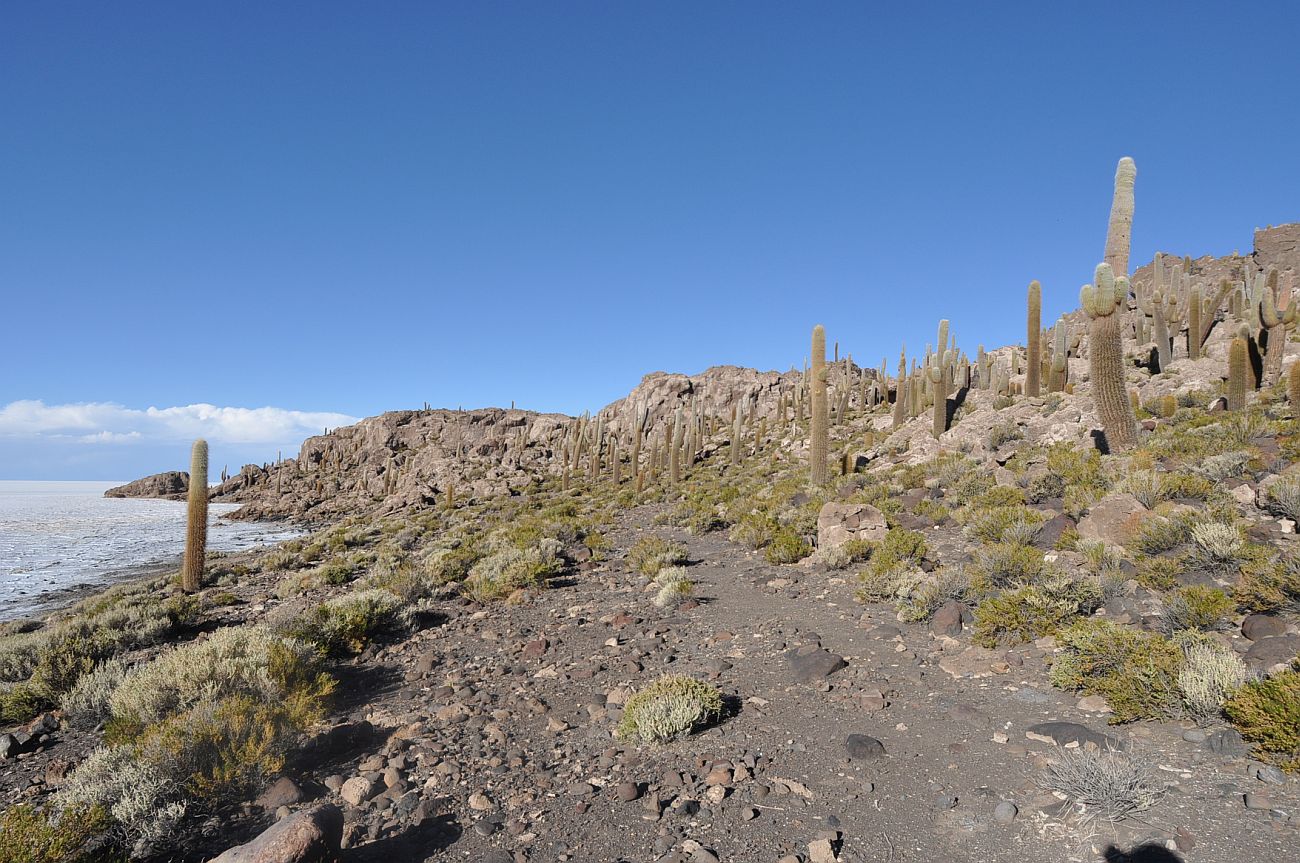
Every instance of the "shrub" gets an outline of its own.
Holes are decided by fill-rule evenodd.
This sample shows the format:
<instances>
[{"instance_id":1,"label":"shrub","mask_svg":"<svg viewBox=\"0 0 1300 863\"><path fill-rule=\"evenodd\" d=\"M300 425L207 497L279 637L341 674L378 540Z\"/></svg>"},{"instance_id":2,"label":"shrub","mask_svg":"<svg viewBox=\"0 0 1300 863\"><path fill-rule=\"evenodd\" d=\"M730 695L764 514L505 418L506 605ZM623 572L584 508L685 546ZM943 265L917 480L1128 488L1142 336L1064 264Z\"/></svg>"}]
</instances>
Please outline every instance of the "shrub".
<instances>
[{"instance_id":1,"label":"shrub","mask_svg":"<svg viewBox=\"0 0 1300 863\"><path fill-rule=\"evenodd\" d=\"M1178 589L1166 598L1162 619L1165 631L1170 634L1183 630L1210 630L1222 628L1225 622L1225 617L1233 611L1234 603L1223 590L1204 586L1191 586Z\"/></svg>"},{"instance_id":2,"label":"shrub","mask_svg":"<svg viewBox=\"0 0 1300 863\"><path fill-rule=\"evenodd\" d=\"M82 730L90 730L111 716L110 700L113 693L125 678L129 667L119 659L110 659L88 674L84 675L62 698L61 705L65 718L72 727Z\"/></svg>"},{"instance_id":3,"label":"shrub","mask_svg":"<svg viewBox=\"0 0 1300 863\"><path fill-rule=\"evenodd\" d=\"M655 535L641 537L629 550L627 556L628 566L635 571L647 576L653 577L663 568L687 562L687 551L685 546L680 543L671 541Z\"/></svg>"},{"instance_id":4,"label":"shrub","mask_svg":"<svg viewBox=\"0 0 1300 863\"><path fill-rule=\"evenodd\" d=\"M812 552L812 548L806 540L793 529L783 526L777 530L764 551L766 559L773 564L789 564L797 562L808 556Z\"/></svg>"},{"instance_id":5,"label":"shrub","mask_svg":"<svg viewBox=\"0 0 1300 863\"><path fill-rule=\"evenodd\" d=\"M462 582L468 575L471 569L483 555L477 544L470 542L462 542L454 546L436 548L426 556L423 566L424 572L434 584L442 585Z\"/></svg>"},{"instance_id":6,"label":"shrub","mask_svg":"<svg viewBox=\"0 0 1300 863\"><path fill-rule=\"evenodd\" d=\"M1136 562L1138 583L1150 589L1163 591L1173 589L1177 582L1177 577L1187 569L1185 560L1180 556L1167 557L1163 556L1140 556Z\"/></svg>"},{"instance_id":7,"label":"shrub","mask_svg":"<svg viewBox=\"0 0 1300 863\"><path fill-rule=\"evenodd\" d=\"M1207 522L1191 527L1191 537L1195 544L1197 561L1208 570L1222 572L1236 569L1243 559L1244 541L1239 530L1235 526L1218 522Z\"/></svg>"},{"instance_id":8,"label":"shrub","mask_svg":"<svg viewBox=\"0 0 1300 863\"><path fill-rule=\"evenodd\" d=\"M1074 581L1065 576L1058 576L1041 585L1031 585L983 599L976 607L973 641L985 647L1022 643L1056 632L1061 626L1082 613L1091 613L1101 602L1101 587L1094 581Z\"/></svg>"},{"instance_id":9,"label":"shrub","mask_svg":"<svg viewBox=\"0 0 1300 863\"><path fill-rule=\"evenodd\" d=\"M852 556L845 547L845 543L832 546L819 546L815 553L817 560L828 569L835 570L842 570L850 566L853 561Z\"/></svg>"},{"instance_id":10,"label":"shrub","mask_svg":"<svg viewBox=\"0 0 1300 863\"><path fill-rule=\"evenodd\" d=\"M1026 491L1026 499L1032 503L1040 503L1047 500L1063 498L1066 492L1066 483L1064 478L1058 473L1049 472L1035 477L1030 481Z\"/></svg>"},{"instance_id":11,"label":"shrub","mask_svg":"<svg viewBox=\"0 0 1300 863\"><path fill-rule=\"evenodd\" d=\"M1269 677L1249 682L1240 687L1224 704L1224 712L1246 739L1255 743L1263 757L1290 772L1300 772L1300 670L1291 669Z\"/></svg>"},{"instance_id":12,"label":"shrub","mask_svg":"<svg viewBox=\"0 0 1300 863\"><path fill-rule=\"evenodd\" d=\"M26 804L11 806L0 815L0 863L107 863L111 858L106 849L93 850L94 840L106 833L110 826L107 814L100 808L66 810L56 815L50 811L40 812Z\"/></svg>"},{"instance_id":13,"label":"shrub","mask_svg":"<svg viewBox=\"0 0 1300 863\"><path fill-rule=\"evenodd\" d=\"M182 767L159 756L152 757L136 752L134 747L120 746L96 750L79 765L53 799L56 806L76 810L98 809L107 813L116 830L132 847L135 854L140 857L173 834L188 809L183 792L184 775Z\"/></svg>"},{"instance_id":14,"label":"shrub","mask_svg":"<svg viewBox=\"0 0 1300 863\"><path fill-rule=\"evenodd\" d=\"M387 589L369 589L340 596L312 608L286 627L286 634L297 641L314 646L322 655L335 656L360 653L371 643L377 634L395 626L404 603Z\"/></svg>"},{"instance_id":15,"label":"shrub","mask_svg":"<svg viewBox=\"0 0 1300 863\"><path fill-rule=\"evenodd\" d=\"M524 550L510 546L480 559L473 566L468 576L461 584L462 591L470 598L477 602L487 602L509 596L517 590L544 587L547 578L560 572L562 563L559 557L560 543L553 539L543 539L534 547Z\"/></svg>"},{"instance_id":16,"label":"shrub","mask_svg":"<svg viewBox=\"0 0 1300 863\"><path fill-rule=\"evenodd\" d=\"M132 736L148 726L160 723L202 701L211 701L235 695L248 695L268 703L282 701L293 695L288 684L316 666L315 654L307 645L254 626L220 628L205 641L192 643L166 651L148 663L132 670L110 696L110 708L119 736Z\"/></svg>"},{"instance_id":17,"label":"shrub","mask_svg":"<svg viewBox=\"0 0 1300 863\"><path fill-rule=\"evenodd\" d=\"M1196 464L1191 469L1212 482L1218 483L1230 478L1242 475L1251 459L1251 453L1244 451L1235 451L1207 457Z\"/></svg>"},{"instance_id":18,"label":"shrub","mask_svg":"<svg viewBox=\"0 0 1300 863\"><path fill-rule=\"evenodd\" d=\"M1248 554L1248 560L1243 564L1241 577L1233 590L1233 598L1244 611L1268 613L1282 611L1300 614L1300 559L1290 556L1279 559L1260 553Z\"/></svg>"},{"instance_id":19,"label":"shrub","mask_svg":"<svg viewBox=\"0 0 1300 863\"><path fill-rule=\"evenodd\" d=\"M1200 723L1205 723L1218 715L1226 698L1247 679L1247 669L1241 659L1231 650L1211 638L1199 636L1191 638L1182 637L1178 639L1183 652L1183 661L1177 680L1187 714Z\"/></svg>"},{"instance_id":20,"label":"shrub","mask_svg":"<svg viewBox=\"0 0 1300 863\"><path fill-rule=\"evenodd\" d=\"M721 694L715 687L685 675L665 675L632 696L626 704L617 732L621 739L652 743L664 743L685 735L697 728L717 720L721 716L722 701Z\"/></svg>"},{"instance_id":21,"label":"shrub","mask_svg":"<svg viewBox=\"0 0 1300 863\"><path fill-rule=\"evenodd\" d=\"M1171 517L1157 516L1145 519L1140 530L1131 542L1133 548L1145 554L1159 554L1173 549L1190 541L1192 537L1192 530L1198 523L1197 517L1193 513L1180 512Z\"/></svg>"},{"instance_id":22,"label":"shrub","mask_svg":"<svg viewBox=\"0 0 1300 863\"><path fill-rule=\"evenodd\" d=\"M1023 439L1023 432L1015 421L1009 419L1000 422L991 429L988 444L990 449L996 450L1008 442Z\"/></svg>"},{"instance_id":23,"label":"shrub","mask_svg":"<svg viewBox=\"0 0 1300 863\"><path fill-rule=\"evenodd\" d=\"M1042 514L1021 505L991 507L979 510L968 516L964 532L972 538L985 543L995 543L1004 542L1012 544L1025 545L1032 543L1040 529L1043 518Z\"/></svg>"},{"instance_id":24,"label":"shrub","mask_svg":"<svg viewBox=\"0 0 1300 863\"><path fill-rule=\"evenodd\" d=\"M1160 475L1152 470L1139 470L1128 475L1123 484L1124 489L1148 509L1153 509L1162 499L1162 485Z\"/></svg>"},{"instance_id":25,"label":"shrub","mask_svg":"<svg viewBox=\"0 0 1300 863\"><path fill-rule=\"evenodd\" d=\"M1056 638L1063 650L1052 662L1051 678L1054 685L1064 689L1103 695L1112 709L1110 722L1119 723L1148 718L1155 719L1176 716L1181 708L1181 695L1177 686L1177 676L1181 663L1181 652L1175 644L1159 635L1137 632L1106 620L1088 619L1057 632Z\"/></svg>"},{"instance_id":26,"label":"shrub","mask_svg":"<svg viewBox=\"0 0 1300 863\"><path fill-rule=\"evenodd\" d=\"M1265 499L1266 509L1275 515L1286 517L1294 521L1300 521L1300 477L1293 475L1286 475L1280 477L1267 487Z\"/></svg>"},{"instance_id":27,"label":"shrub","mask_svg":"<svg viewBox=\"0 0 1300 863\"><path fill-rule=\"evenodd\" d=\"M1154 772L1144 760L1130 753L1084 749L1072 750L1065 749L1058 752L1043 773L1041 781L1045 788L1063 794L1080 806L1085 817L1099 817L1110 822L1117 822L1152 807L1167 789L1156 780Z\"/></svg>"},{"instance_id":28,"label":"shrub","mask_svg":"<svg viewBox=\"0 0 1300 863\"><path fill-rule=\"evenodd\" d=\"M989 592L1000 588L1025 586L1037 579L1042 573L1044 566L1043 553L1033 547L1007 543L995 543L976 550L972 566L973 582L978 590Z\"/></svg>"},{"instance_id":29,"label":"shrub","mask_svg":"<svg viewBox=\"0 0 1300 863\"><path fill-rule=\"evenodd\" d=\"M1162 498L1173 500L1194 500L1206 502L1222 494L1216 480L1212 480L1204 476L1191 473L1179 472L1173 472L1164 475L1162 479Z\"/></svg>"},{"instance_id":30,"label":"shrub","mask_svg":"<svg viewBox=\"0 0 1300 863\"><path fill-rule=\"evenodd\" d=\"M667 607L676 603L688 596L693 592L694 585L688 577L685 568L675 566L662 569L654 580L659 589L653 603L660 608Z\"/></svg>"},{"instance_id":31,"label":"shrub","mask_svg":"<svg viewBox=\"0 0 1300 863\"><path fill-rule=\"evenodd\" d=\"M917 622L929 619L941 606L950 601L967 601L972 591L969 576L962 567L944 567L935 572L931 578L918 584L914 583L904 592L895 591L900 619L906 622Z\"/></svg>"}]
</instances>

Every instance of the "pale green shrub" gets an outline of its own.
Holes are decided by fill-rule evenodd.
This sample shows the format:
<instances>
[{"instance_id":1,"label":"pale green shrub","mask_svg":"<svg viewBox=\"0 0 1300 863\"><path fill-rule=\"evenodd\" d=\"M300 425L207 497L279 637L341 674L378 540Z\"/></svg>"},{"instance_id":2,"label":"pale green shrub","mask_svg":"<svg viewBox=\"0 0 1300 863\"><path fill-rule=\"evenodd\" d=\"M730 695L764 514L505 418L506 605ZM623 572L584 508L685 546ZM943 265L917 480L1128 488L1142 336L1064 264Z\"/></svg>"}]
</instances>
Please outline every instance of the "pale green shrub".
<instances>
[{"instance_id":1,"label":"pale green shrub","mask_svg":"<svg viewBox=\"0 0 1300 863\"><path fill-rule=\"evenodd\" d=\"M93 671L81 677L77 684L63 696L60 706L69 725L80 730L90 730L111 716L110 698L127 675L129 668L122 660L114 658L103 663Z\"/></svg>"},{"instance_id":2,"label":"pale green shrub","mask_svg":"<svg viewBox=\"0 0 1300 863\"><path fill-rule=\"evenodd\" d=\"M1226 699L1248 679L1248 673L1245 664L1233 651L1211 638L1201 637L1178 638L1183 651L1183 663L1178 674L1178 683L1188 715L1199 722L1206 722L1218 716Z\"/></svg>"},{"instance_id":3,"label":"pale green shrub","mask_svg":"<svg viewBox=\"0 0 1300 863\"><path fill-rule=\"evenodd\" d=\"M1191 536L1196 548L1196 558L1200 564L1210 570L1223 571L1236 568L1242 562L1245 544L1240 532L1235 526L1218 522L1205 522L1191 527Z\"/></svg>"},{"instance_id":4,"label":"pale green shrub","mask_svg":"<svg viewBox=\"0 0 1300 863\"><path fill-rule=\"evenodd\" d=\"M665 675L632 696L625 705L622 719L617 731L619 738L650 743L664 743L688 734L696 728L716 720L721 715L722 701L721 694L716 687L684 675Z\"/></svg>"}]
</instances>

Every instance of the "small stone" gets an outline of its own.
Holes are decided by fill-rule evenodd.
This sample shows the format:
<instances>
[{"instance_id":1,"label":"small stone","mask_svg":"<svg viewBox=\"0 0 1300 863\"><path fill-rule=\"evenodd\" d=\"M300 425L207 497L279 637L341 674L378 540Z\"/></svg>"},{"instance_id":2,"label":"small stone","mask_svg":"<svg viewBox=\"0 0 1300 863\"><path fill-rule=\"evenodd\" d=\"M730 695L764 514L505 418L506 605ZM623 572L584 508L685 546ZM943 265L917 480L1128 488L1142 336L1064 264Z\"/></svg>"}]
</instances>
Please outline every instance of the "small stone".
<instances>
[{"instance_id":1,"label":"small stone","mask_svg":"<svg viewBox=\"0 0 1300 863\"><path fill-rule=\"evenodd\" d=\"M760 814L758 809L754 807L745 807L741 812L741 817L743 821L749 821L754 819Z\"/></svg>"},{"instance_id":2,"label":"small stone","mask_svg":"<svg viewBox=\"0 0 1300 863\"><path fill-rule=\"evenodd\" d=\"M1092 694L1079 699L1076 705L1077 709L1086 712L1106 714L1113 712L1104 697L1096 694Z\"/></svg>"},{"instance_id":3,"label":"small stone","mask_svg":"<svg viewBox=\"0 0 1300 863\"><path fill-rule=\"evenodd\" d=\"M1208 736L1207 732L1201 729L1192 728L1184 731L1182 737L1185 741L1198 744L1205 742Z\"/></svg>"},{"instance_id":4,"label":"small stone","mask_svg":"<svg viewBox=\"0 0 1300 863\"><path fill-rule=\"evenodd\" d=\"M637 800L641 795L640 787L637 783L629 781L625 781L618 784L615 789L616 797L622 802L631 802Z\"/></svg>"},{"instance_id":5,"label":"small stone","mask_svg":"<svg viewBox=\"0 0 1300 863\"><path fill-rule=\"evenodd\" d=\"M971 615L969 610L965 604L955 601L949 601L939 608L932 617L931 626L932 632L938 636L956 637L962 632L964 624Z\"/></svg>"},{"instance_id":6,"label":"small stone","mask_svg":"<svg viewBox=\"0 0 1300 863\"><path fill-rule=\"evenodd\" d=\"M810 863L837 863L838 859L835 854L831 842L826 839L819 839L810 843L808 847Z\"/></svg>"},{"instance_id":7,"label":"small stone","mask_svg":"<svg viewBox=\"0 0 1300 863\"><path fill-rule=\"evenodd\" d=\"M1246 808L1252 810L1267 810L1272 808L1273 804L1270 798L1267 794L1256 792L1249 792L1244 795L1244 803Z\"/></svg>"},{"instance_id":8,"label":"small stone","mask_svg":"<svg viewBox=\"0 0 1300 863\"><path fill-rule=\"evenodd\" d=\"M993 817L996 823L1003 825L1009 825L1014 821L1018 814L1018 807L1009 801L1003 801L996 806L993 813Z\"/></svg>"},{"instance_id":9,"label":"small stone","mask_svg":"<svg viewBox=\"0 0 1300 863\"><path fill-rule=\"evenodd\" d=\"M340 797L352 806L359 806L373 797L377 790L375 784L370 780L361 776L357 776L346 781L340 789Z\"/></svg>"},{"instance_id":10,"label":"small stone","mask_svg":"<svg viewBox=\"0 0 1300 863\"><path fill-rule=\"evenodd\" d=\"M1287 629L1286 621L1276 616L1256 613L1247 616L1243 621L1241 627L1242 635L1253 642L1266 637L1285 635Z\"/></svg>"},{"instance_id":11,"label":"small stone","mask_svg":"<svg viewBox=\"0 0 1300 863\"><path fill-rule=\"evenodd\" d=\"M1266 765L1259 768L1255 771L1255 778L1262 782L1268 784L1281 786L1286 784L1287 778L1284 772L1279 768L1273 765Z\"/></svg>"},{"instance_id":12,"label":"small stone","mask_svg":"<svg viewBox=\"0 0 1300 863\"><path fill-rule=\"evenodd\" d=\"M849 734L845 742L845 747L850 758L857 760L875 760L885 755L885 748L880 740L871 736L863 734Z\"/></svg>"},{"instance_id":13,"label":"small stone","mask_svg":"<svg viewBox=\"0 0 1300 863\"><path fill-rule=\"evenodd\" d=\"M289 806L300 802L305 798L302 789L290 777L280 777L257 798L256 805L267 811L273 811L283 806Z\"/></svg>"},{"instance_id":14,"label":"small stone","mask_svg":"<svg viewBox=\"0 0 1300 863\"><path fill-rule=\"evenodd\" d=\"M955 795L949 794L942 794L937 796L933 799L932 804L937 811L947 811L956 807L958 803L958 799Z\"/></svg>"},{"instance_id":15,"label":"small stone","mask_svg":"<svg viewBox=\"0 0 1300 863\"><path fill-rule=\"evenodd\" d=\"M591 784L584 782L576 782L568 785L568 791L570 795L581 798L585 798L594 795L595 789Z\"/></svg>"},{"instance_id":16,"label":"small stone","mask_svg":"<svg viewBox=\"0 0 1300 863\"><path fill-rule=\"evenodd\" d=\"M468 805L472 810L482 812L490 811L494 809L495 805L491 799L481 792L473 792L468 799Z\"/></svg>"},{"instance_id":17,"label":"small stone","mask_svg":"<svg viewBox=\"0 0 1300 863\"><path fill-rule=\"evenodd\" d=\"M1205 741L1205 747L1215 753L1225 757L1239 757L1246 754L1247 748L1240 734L1236 729L1228 728L1209 735Z\"/></svg>"}]
</instances>

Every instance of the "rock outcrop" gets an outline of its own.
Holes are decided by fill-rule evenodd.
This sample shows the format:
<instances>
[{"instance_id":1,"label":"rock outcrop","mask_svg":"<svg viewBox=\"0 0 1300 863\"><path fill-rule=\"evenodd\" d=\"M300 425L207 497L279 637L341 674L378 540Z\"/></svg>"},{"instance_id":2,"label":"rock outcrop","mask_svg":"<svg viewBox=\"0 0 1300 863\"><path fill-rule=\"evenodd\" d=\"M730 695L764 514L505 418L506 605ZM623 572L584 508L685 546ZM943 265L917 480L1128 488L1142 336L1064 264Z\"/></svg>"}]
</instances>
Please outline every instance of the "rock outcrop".
<instances>
[{"instance_id":1,"label":"rock outcrop","mask_svg":"<svg viewBox=\"0 0 1300 863\"><path fill-rule=\"evenodd\" d=\"M151 498L173 500L184 500L188 494L189 476L188 472L169 471L135 480L124 485L111 488L104 492L105 498Z\"/></svg>"}]
</instances>

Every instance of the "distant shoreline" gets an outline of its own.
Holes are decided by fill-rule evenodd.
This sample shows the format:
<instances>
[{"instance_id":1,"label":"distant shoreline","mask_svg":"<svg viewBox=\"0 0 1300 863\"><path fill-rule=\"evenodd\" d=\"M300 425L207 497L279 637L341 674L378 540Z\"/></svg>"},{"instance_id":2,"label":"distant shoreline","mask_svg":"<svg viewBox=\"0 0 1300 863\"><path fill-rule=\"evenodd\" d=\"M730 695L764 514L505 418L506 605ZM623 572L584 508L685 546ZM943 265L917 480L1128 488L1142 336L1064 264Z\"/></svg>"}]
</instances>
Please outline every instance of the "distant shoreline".
<instances>
[{"instance_id":1,"label":"distant shoreline","mask_svg":"<svg viewBox=\"0 0 1300 863\"><path fill-rule=\"evenodd\" d=\"M119 585L150 580L179 570L180 557L173 562L159 561L141 564L107 572L97 581L65 586L42 593L34 606L15 616L7 616L4 609L0 609L0 625L26 620L45 621L53 615L69 609L84 600L106 592Z\"/></svg>"}]
</instances>

